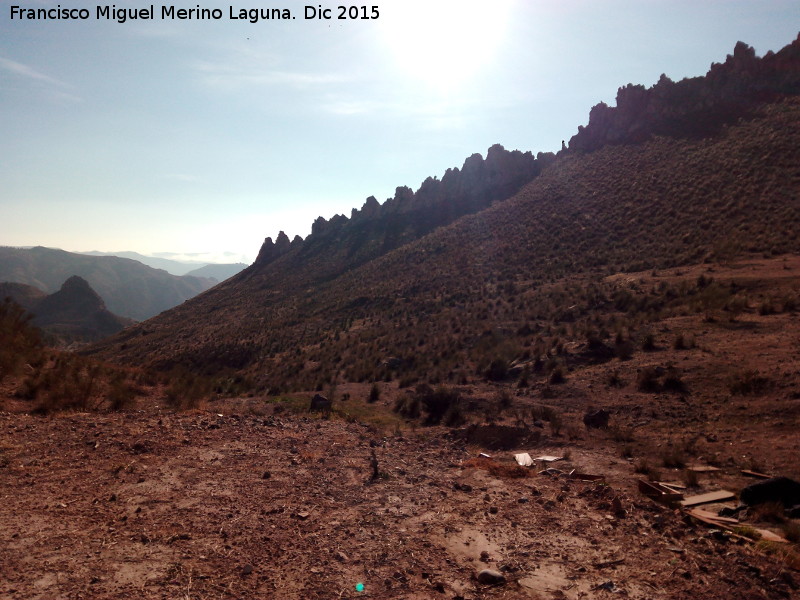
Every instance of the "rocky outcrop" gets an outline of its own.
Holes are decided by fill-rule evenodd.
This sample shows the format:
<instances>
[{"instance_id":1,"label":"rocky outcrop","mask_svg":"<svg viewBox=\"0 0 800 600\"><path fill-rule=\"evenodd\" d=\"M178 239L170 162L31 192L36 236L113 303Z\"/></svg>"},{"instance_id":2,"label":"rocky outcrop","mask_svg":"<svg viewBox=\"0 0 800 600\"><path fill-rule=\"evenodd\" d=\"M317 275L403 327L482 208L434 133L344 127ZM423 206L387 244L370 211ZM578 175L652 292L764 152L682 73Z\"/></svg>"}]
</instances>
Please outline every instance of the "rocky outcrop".
<instances>
[{"instance_id":1,"label":"rocky outcrop","mask_svg":"<svg viewBox=\"0 0 800 600\"><path fill-rule=\"evenodd\" d=\"M465 160L461 168L448 169L442 178L428 177L415 193L409 186L397 187L394 196L381 205L374 196L368 197L361 208L352 210L350 218L338 214L327 220L321 216L313 222L310 236L303 240L296 237L289 248L267 238L254 265L256 270L295 250L287 260L297 260L296 267L315 270L311 280L325 280L419 238L465 215L477 212L497 201L511 197L524 185L539 175L543 167L554 159L556 155L539 153L535 158L530 152L508 151L497 143L489 149L485 159L479 154L474 154Z\"/></svg>"},{"instance_id":2,"label":"rocky outcrop","mask_svg":"<svg viewBox=\"0 0 800 600\"><path fill-rule=\"evenodd\" d=\"M284 231L280 231L274 243L271 237L266 238L261 248L254 264L261 265L268 264L286 253L294 246L302 242L302 238L297 235L291 243Z\"/></svg>"},{"instance_id":3,"label":"rocky outcrop","mask_svg":"<svg viewBox=\"0 0 800 600\"><path fill-rule=\"evenodd\" d=\"M590 152L609 144L642 142L653 135L680 137L699 137L714 134L724 125L748 116L755 106L766 101L773 101L783 96L800 94L800 34L795 41L776 53L769 52L762 58L757 57L753 48L742 42L737 43L732 54L722 64L714 63L705 77L688 78L675 83L664 74L652 88L630 84L618 89L615 108L601 102L590 110L588 126L578 128L578 133L570 139L569 151Z\"/></svg>"}]
</instances>

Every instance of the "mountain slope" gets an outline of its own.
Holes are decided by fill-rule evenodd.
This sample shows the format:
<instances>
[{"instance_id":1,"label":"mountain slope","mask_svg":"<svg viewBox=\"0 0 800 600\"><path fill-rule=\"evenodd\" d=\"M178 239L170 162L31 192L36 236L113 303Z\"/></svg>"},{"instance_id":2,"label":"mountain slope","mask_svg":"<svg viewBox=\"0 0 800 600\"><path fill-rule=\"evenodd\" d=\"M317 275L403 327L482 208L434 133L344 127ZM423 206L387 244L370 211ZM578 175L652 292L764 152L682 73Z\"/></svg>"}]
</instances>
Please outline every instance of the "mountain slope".
<instances>
[{"instance_id":1,"label":"mountain slope","mask_svg":"<svg viewBox=\"0 0 800 600\"><path fill-rule=\"evenodd\" d=\"M24 309L29 311L39 301L48 295L34 286L19 283L5 282L0 282L0 301L5 300L7 297Z\"/></svg>"},{"instance_id":2,"label":"mountain slope","mask_svg":"<svg viewBox=\"0 0 800 600\"><path fill-rule=\"evenodd\" d=\"M151 268L129 259L114 257L96 257L40 247L24 249L0 247L0 281L16 282L34 286L48 293L56 292L65 280L74 275L82 277L103 299L111 312L137 320L144 320L172 307L211 287L216 282L202 278L171 275L164 271Z\"/></svg>"},{"instance_id":3,"label":"mountain slope","mask_svg":"<svg viewBox=\"0 0 800 600\"><path fill-rule=\"evenodd\" d=\"M133 320L120 317L108 311L100 297L82 277L74 276L65 281L60 290L41 299L31 306L29 310L34 316L32 323L67 344L77 341L82 342L95 341L111 335L134 323Z\"/></svg>"},{"instance_id":4,"label":"mountain slope","mask_svg":"<svg viewBox=\"0 0 800 600\"><path fill-rule=\"evenodd\" d=\"M463 377L464 369L482 369L493 356L547 358L567 337L575 342L594 331L634 330L648 312L634 318L615 314L623 303L602 279L612 273L717 261L748 253L800 252L796 231L800 225L800 76L800 38L778 54L781 70L766 58L751 60L738 44L735 56L690 85L712 108L722 97L712 92L722 76L732 78L725 89L742 89L742 112L726 111L726 118L701 135L687 135L687 127L705 113L684 112L684 124L671 135L657 135L671 111L681 112L682 95L636 115L647 134L579 151L573 148L557 157L510 156L496 146L482 166L472 157L459 174L460 194L434 194L424 190L446 190L454 179L430 180L415 194L399 189L396 198L382 207L371 201L351 216L318 221L309 239L268 238L254 265L200 297L96 347L104 357L165 367L180 365L208 374L240 369L268 389L317 387L338 377L359 380L390 377L439 379ZM514 187L496 183L514 180L515 168L496 168L528 161L534 178L510 200L492 201ZM764 94L769 77L753 76L762 65L773 78L772 93ZM625 102L614 114L627 119ZM749 67L740 68L743 53ZM571 322L569 330L556 324Z\"/></svg>"},{"instance_id":5,"label":"mountain slope","mask_svg":"<svg viewBox=\"0 0 800 600\"><path fill-rule=\"evenodd\" d=\"M125 327L134 324L133 320L118 316L107 310L103 301L84 279L74 275L66 281L57 292L49 295L35 287L16 283L0 283L0 302L9 299L31 314L31 324L39 328L51 337L48 341L51 345L69 345L75 342L87 342L96 341L120 331Z\"/></svg>"},{"instance_id":6,"label":"mountain slope","mask_svg":"<svg viewBox=\"0 0 800 600\"><path fill-rule=\"evenodd\" d=\"M102 354L110 358L168 366L178 364L210 372L246 368L271 385L284 385L314 372L336 372L347 358L373 376L381 373L380 362L387 356L404 356L409 367L433 360L455 364L477 360L475 346L483 332L499 327L512 332L540 316L552 317L576 302L565 290L552 294L546 286L565 277L688 264L709 258L722 259L745 252L800 252L795 232L800 225L800 102L793 99L762 107L755 118L728 128L717 137L699 140L659 138L634 146L609 146L588 155L563 156L513 198L490 207L328 281L300 288L304 265L298 253L287 253L264 266L258 263L204 295L102 344ZM447 350L433 339L446 339Z\"/></svg>"}]
</instances>

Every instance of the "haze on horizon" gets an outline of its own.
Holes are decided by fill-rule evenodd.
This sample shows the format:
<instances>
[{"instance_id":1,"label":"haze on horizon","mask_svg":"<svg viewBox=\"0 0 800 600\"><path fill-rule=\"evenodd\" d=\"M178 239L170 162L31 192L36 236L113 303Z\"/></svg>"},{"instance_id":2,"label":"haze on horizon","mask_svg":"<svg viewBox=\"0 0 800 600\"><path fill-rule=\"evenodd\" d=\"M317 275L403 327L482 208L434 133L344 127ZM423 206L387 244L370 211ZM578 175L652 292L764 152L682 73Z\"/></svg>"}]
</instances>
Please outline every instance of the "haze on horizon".
<instances>
[{"instance_id":1,"label":"haze on horizon","mask_svg":"<svg viewBox=\"0 0 800 600\"><path fill-rule=\"evenodd\" d=\"M402 184L416 189L427 176L438 176L494 144L525 151L556 151L588 120L589 108L601 101L613 105L618 87L630 83L653 85L663 73L675 80L705 74L712 62L722 62L739 40L753 46L759 56L778 50L797 37L800 7L796 0L687 2L577 1L571 2L437 0L433 2L401 0L377 1L378 20L303 20L303 3L286 0L297 20L251 22L227 20L228 3L202 2L201 7L222 7L226 19L210 21L10 21L8 6L0 8L0 245L58 247L66 250L225 255L218 262L252 262L265 236L308 234L315 217L348 214L372 194L382 203ZM19 0L22 7L55 7L55 0ZM80 0L69 5L94 10L95 4ZM141 3L117 1L117 7L142 7Z\"/></svg>"}]
</instances>

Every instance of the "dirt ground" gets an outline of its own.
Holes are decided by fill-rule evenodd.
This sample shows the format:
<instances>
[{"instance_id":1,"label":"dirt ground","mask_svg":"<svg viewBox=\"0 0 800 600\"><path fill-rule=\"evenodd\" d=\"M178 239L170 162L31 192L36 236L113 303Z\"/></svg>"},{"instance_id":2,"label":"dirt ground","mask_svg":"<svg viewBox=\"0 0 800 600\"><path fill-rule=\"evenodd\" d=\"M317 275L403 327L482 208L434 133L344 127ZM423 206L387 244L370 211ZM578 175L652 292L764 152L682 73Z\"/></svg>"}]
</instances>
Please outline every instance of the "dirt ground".
<instances>
[{"instance_id":1,"label":"dirt ground","mask_svg":"<svg viewBox=\"0 0 800 600\"><path fill-rule=\"evenodd\" d=\"M564 427L523 425L531 435L486 425L470 436L440 427L370 425L345 413L385 412L402 391L385 383L378 404L364 404L370 385L341 385L353 410L340 401L334 417L278 411L262 398L214 401L198 411L165 411L154 396L134 411L29 415L11 396L11 382L0 388L0 599L156 599L347 598L462 599L500 598L771 599L800 597L800 551L797 544L749 540L757 527L784 536L798 522L748 511L729 529L705 524L640 494L636 483L657 471L657 479L684 486L685 496L723 489L737 493L753 480L742 474L743 469L799 478L800 438L800 319L795 311L761 314L754 308L765 291L783 294L797 286L800 258L714 268L714 277L750 289L751 305L733 320L707 320L696 314L674 315L653 326L655 350L572 370L564 384L513 389L513 405L497 423L523 427L513 415L544 404L558 409ZM643 368L677 365L687 388L682 392L640 392L635 379ZM695 279L709 267L620 277L620 285L648 286L663 280ZM726 382L744 370L758 371L769 383L759 394L734 395ZM580 417L589 406L609 408L613 417L608 431L585 431ZM682 467L664 465L676 452L690 466L714 466L718 471L698 474L693 482ZM514 453L565 458L526 469L514 465ZM495 398L499 385L475 383L463 391L470 399ZM482 583L477 575L486 568L503 574L502 583ZM675 350L671 343L678 331L695 341L691 348ZM602 481L583 481L567 476L572 471L605 476ZM701 506L712 514L737 500ZM619 387L605 383L610 371L618 371ZM373 479L373 451L379 476Z\"/></svg>"},{"instance_id":2,"label":"dirt ground","mask_svg":"<svg viewBox=\"0 0 800 600\"><path fill-rule=\"evenodd\" d=\"M576 445L568 461L553 462L564 472L574 468L607 474L606 483L584 482L527 471L528 477L514 478L492 473L474 459L477 449L438 429L384 438L367 426L342 421L212 413L159 414L153 411L122 414L72 414L47 418L1 414L0 598L72 598L591 598L618 595L631 598L789 598L797 594L798 572L757 544L717 532L636 493L629 462ZM504 585L482 585L475 574L486 567L505 573ZM564 453L563 445L529 448L533 456ZM379 478L371 482L371 451L378 459ZM499 452L494 463L511 467L510 452Z\"/></svg>"}]
</instances>

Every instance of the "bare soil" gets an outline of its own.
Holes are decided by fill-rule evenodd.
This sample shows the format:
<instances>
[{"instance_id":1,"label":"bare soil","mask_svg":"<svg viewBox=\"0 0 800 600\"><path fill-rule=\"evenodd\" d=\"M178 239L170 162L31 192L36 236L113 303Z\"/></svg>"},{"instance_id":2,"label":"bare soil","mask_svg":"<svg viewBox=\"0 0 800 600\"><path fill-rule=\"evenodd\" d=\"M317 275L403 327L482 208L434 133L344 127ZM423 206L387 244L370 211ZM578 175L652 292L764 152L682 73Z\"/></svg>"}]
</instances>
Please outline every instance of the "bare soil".
<instances>
[{"instance_id":1,"label":"bare soil","mask_svg":"<svg viewBox=\"0 0 800 600\"><path fill-rule=\"evenodd\" d=\"M492 474L473 461L477 448L467 447L440 428L385 438L368 426L340 421L208 413L161 414L152 411L123 414L74 414L43 418L14 414L1 414L0 598L65 598L578 598L603 597L615 591L628 598L787 598L796 594L797 572L752 542L722 535L636 493L631 468L626 460L586 448L588 442L574 444L569 461L552 464L565 472L573 468L607 475L607 483L582 482L528 471L530 477L512 478ZM491 587L477 583L476 573L485 567L504 571L507 583ZM528 449L533 454L564 454L564 446L544 446ZM378 458L380 478L371 481L371 450ZM495 462L511 466L509 453L500 453Z\"/></svg>"}]
</instances>

